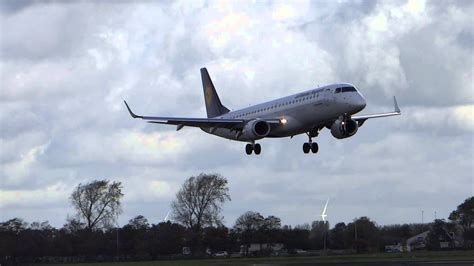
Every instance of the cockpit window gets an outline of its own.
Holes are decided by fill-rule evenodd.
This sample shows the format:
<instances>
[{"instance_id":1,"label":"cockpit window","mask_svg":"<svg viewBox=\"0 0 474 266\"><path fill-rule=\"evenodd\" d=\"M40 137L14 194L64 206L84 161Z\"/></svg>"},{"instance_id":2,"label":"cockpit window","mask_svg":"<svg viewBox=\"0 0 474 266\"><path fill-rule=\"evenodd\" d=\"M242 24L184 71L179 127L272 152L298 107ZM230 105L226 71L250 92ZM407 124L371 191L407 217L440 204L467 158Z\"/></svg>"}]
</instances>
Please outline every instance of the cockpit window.
<instances>
[{"instance_id":1,"label":"cockpit window","mask_svg":"<svg viewBox=\"0 0 474 266\"><path fill-rule=\"evenodd\" d=\"M350 91L356 92L356 89L353 87L342 87L341 89L343 93L346 92L352 92Z\"/></svg>"}]
</instances>

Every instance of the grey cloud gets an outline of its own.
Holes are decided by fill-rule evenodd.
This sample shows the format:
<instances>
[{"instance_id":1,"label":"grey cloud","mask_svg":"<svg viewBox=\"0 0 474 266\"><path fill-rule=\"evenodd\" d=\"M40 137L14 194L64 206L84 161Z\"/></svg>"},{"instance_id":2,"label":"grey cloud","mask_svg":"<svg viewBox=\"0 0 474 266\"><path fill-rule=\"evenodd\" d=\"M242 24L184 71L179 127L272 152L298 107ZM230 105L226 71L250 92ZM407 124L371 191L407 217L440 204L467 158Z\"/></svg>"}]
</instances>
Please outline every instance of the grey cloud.
<instances>
[{"instance_id":1,"label":"grey cloud","mask_svg":"<svg viewBox=\"0 0 474 266\"><path fill-rule=\"evenodd\" d=\"M162 219L174 194L186 177L204 172L218 172L228 177L232 201L225 205L224 213L227 225L232 225L240 213L252 210L281 217L284 223L299 224L316 219L327 197L331 197L331 221L349 221L358 216L367 215L380 223L416 222L420 209L436 208L443 216L473 192L471 187L458 184L472 182L472 128L464 128L450 109L462 104L471 105L469 86L461 77L469 67L469 60L460 60L472 50L470 25L464 20L452 20L435 1L428 2L427 12L430 22L422 27L413 24L396 32L389 38L366 44L366 19L384 11L386 2L354 1L341 3L313 2L310 8L294 6L295 16L276 22L273 12L277 4L257 2L256 7L239 4L215 7L212 3L190 5L186 2L125 4L107 3L96 5L89 3L69 4L51 3L30 5L2 17L2 21L18 27L18 33L8 30L1 42L2 58L0 134L1 140L1 190L40 190L61 182L69 188L96 178L106 178L123 181L127 191L121 223L141 213L154 222ZM319 135L320 153L315 156L304 156L300 149L307 136L298 136L292 139L262 140L263 154L258 156L244 156L244 144L215 138L193 128L175 132L175 127L151 125L130 118L121 101L125 98L138 114L205 117L199 69L203 66L208 67L223 103L233 109L324 84L343 80L357 84L369 102L366 113L392 110L391 95L398 95L403 116L367 122L353 138L336 141L326 129ZM45 205L33 213L28 206L2 209L2 220L21 215L28 220L56 217L52 224L60 227L70 209L66 197L54 207ZM10 167L26 162L21 155L43 145L44 149L25 167ZM164 181L166 192L145 190L150 181ZM432 44L437 34L452 41ZM28 34L35 24L46 31ZM447 87L450 93L442 98L438 97ZM38 17L41 11L47 11L50 16ZM462 18L470 12L459 9ZM26 36L30 38L28 43L20 43ZM451 200L439 199L439 193ZM451 2L455 9L461 2ZM390 3L395 6L406 3Z\"/></svg>"},{"instance_id":2,"label":"grey cloud","mask_svg":"<svg viewBox=\"0 0 474 266\"><path fill-rule=\"evenodd\" d=\"M2 150L0 153L0 161L3 163L7 163L13 160L20 160L21 156L26 154L33 148L42 145L46 144L49 140L49 136L48 132L36 131L31 131L21 132L21 131L13 137L5 138L3 136L0 142Z\"/></svg>"},{"instance_id":3,"label":"grey cloud","mask_svg":"<svg viewBox=\"0 0 474 266\"><path fill-rule=\"evenodd\" d=\"M73 37L76 33L72 32L72 27L68 28L68 23L74 19L69 20L67 13L60 8L54 5L40 5L15 15L2 18L2 22L3 38L1 44L1 58L6 59L22 58L25 59L44 59L71 53L74 43Z\"/></svg>"},{"instance_id":4,"label":"grey cloud","mask_svg":"<svg viewBox=\"0 0 474 266\"><path fill-rule=\"evenodd\" d=\"M338 55L334 65L341 80L349 81L358 85L370 100L377 104L381 104L387 97L395 94L404 100L405 105L452 105L472 103L472 96L468 74L472 61L472 42L469 49L463 50L457 49L450 44L436 41L441 38L469 38L464 27L470 28L461 22L467 13L462 14L460 20L452 19L454 15L440 10L448 10L445 5L435 6L430 1L425 11L434 19L425 26L414 25L407 30L403 30L395 36L391 37L397 29L392 29L396 24L388 24L389 28L384 33L377 33L380 37L380 42L374 47L365 43L370 42L371 36L363 23L367 15L383 14L386 3L380 3L376 6L370 5L363 17L351 22L340 20L336 20L331 23L325 23L320 19L306 25L302 30L308 38L327 50L332 55ZM439 94L449 87L458 93L452 93L440 99ZM389 66L386 62L391 60L400 64ZM375 83L367 81L374 79L382 81ZM388 75L386 79L374 75ZM366 59L374 56L378 57L374 60ZM338 17L330 15L331 20ZM379 74L377 69L384 69ZM453 81L457 84L446 84ZM355 63L356 67L349 67ZM341 10L351 10L342 8Z\"/></svg>"},{"instance_id":5,"label":"grey cloud","mask_svg":"<svg viewBox=\"0 0 474 266\"><path fill-rule=\"evenodd\" d=\"M3 60L25 60L29 61L48 60L60 60L65 57L74 57L81 56L88 48L88 44L97 42L97 34L102 28L116 21L109 21L107 18L115 12L120 14L120 10L113 5L95 4L84 2L69 3L52 1L46 2L10 1L15 2L24 3L24 10L8 15L1 15L2 40L0 44L0 57ZM85 40L89 41L86 45Z\"/></svg>"},{"instance_id":6,"label":"grey cloud","mask_svg":"<svg viewBox=\"0 0 474 266\"><path fill-rule=\"evenodd\" d=\"M336 2L328 1L320 0L322 1L311 1L311 7L314 12L316 19L309 23L318 23L323 22L329 27L333 24L342 24L354 22L355 20L360 19L369 14L373 11L377 4L377 0L367 0L345 1Z\"/></svg>"},{"instance_id":7,"label":"grey cloud","mask_svg":"<svg viewBox=\"0 0 474 266\"><path fill-rule=\"evenodd\" d=\"M400 47L400 60L411 89L406 91L402 95L406 100L407 104L424 105L430 105L435 104L439 106L449 106L463 104L470 104L474 100L472 92L472 85L468 76L473 63L472 58L472 42L471 45L471 50L457 49L450 44L438 45L440 38L450 39L449 34L455 38L457 30L461 30L461 35L464 31L455 27L447 27L446 23L443 23L447 18L442 17L438 23L433 23L432 26L413 32L401 38ZM449 87L450 93L445 92ZM438 97L441 93L444 97ZM456 68L456 72L451 70Z\"/></svg>"},{"instance_id":8,"label":"grey cloud","mask_svg":"<svg viewBox=\"0 0 474 266\"><path fill-rule=\"evenodd\" d=\"M38 1L26 0L5 0L0 3L0 12L4 15L10 15L21 11L27 8L28 7L38 3Z\"/></svg>"},{"instance_id":9,"label":"grey cloud","mask_svg":"<svg viewBox=\"0 0 474 266\"><path fill-rule=\"evenodd\" d=\"M474 31L472 27L471 28L467 28L463 30L458 34L457 39L459 43L460 46L466 49L472 53L473 49L474 39Z\"/></svg>"},{"instance_id":10,"label":"grey cloud","mask_svg":"<svg viewBox=\"0 0 474 266\"><path fill-rule=\"evenodd\" d=\"M21 134L26 133L35 133L31 131L40 131L46 128L47 121L44 118L44 117L38 114L35 109L30 106L25 102L18 103L14 103L8 104L8 103L3 105L3 112L0 113L0 125L1 129L0 132L0 136L3 140L7 141L12 138L16 137Z\"/></svg>"}]
</instances>

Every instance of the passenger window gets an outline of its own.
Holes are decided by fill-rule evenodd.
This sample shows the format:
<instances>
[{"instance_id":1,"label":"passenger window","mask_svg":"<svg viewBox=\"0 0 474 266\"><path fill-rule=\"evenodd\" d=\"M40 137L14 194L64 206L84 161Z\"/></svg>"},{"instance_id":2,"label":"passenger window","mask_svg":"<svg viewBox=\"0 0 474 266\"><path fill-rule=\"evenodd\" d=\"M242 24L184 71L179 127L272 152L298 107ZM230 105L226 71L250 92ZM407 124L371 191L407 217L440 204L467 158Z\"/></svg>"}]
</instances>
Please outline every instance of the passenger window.
<instances>
[{"instance_id":1,"label":"passenger window","mask_svg":"<svg viewBox=\"0 0 474 266\"><path fill-rule=\"evenodd\" d=\"M341 92L341 88L337 88L335 91L335 93L340 93Z\"/></svg>"}]
</instances>

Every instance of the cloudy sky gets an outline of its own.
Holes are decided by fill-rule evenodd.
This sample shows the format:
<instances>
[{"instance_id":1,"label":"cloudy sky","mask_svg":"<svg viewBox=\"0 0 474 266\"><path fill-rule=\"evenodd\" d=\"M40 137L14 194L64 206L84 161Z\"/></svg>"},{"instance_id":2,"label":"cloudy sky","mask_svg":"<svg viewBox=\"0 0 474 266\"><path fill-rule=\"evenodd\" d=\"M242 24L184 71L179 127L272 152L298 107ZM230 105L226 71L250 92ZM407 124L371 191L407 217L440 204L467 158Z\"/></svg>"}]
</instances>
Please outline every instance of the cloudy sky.
<instances>
[{"instance_id":1,"label":"cloudy sky","mask_svg":"<svg viewBox=\"0 0 474 266\"><path fill-rule=\"evenodd\" d=\"M354 217L367 216L381 224L421 222L422 210L426 221L433 220L435 210L439 218L446 218L457 205L474 194L474 98L473 77L474 1L236 1L173 1L145 2L107 1L99 5L88 1L73 3L11 1L0 2L0 222L18 216L29 222L49 220L53 226L60 227L73 212L68 196L78 184L104 178L123 182L124 191L122 225L135 216L142 214L155 224L165 216L176 192L187 177L201 173L219 173L228 178L232 201L224 204L225 225L232 226L239 215L249 210L280 217L283 224L297 225L318 219L325 201L329 196L328 218L331 223L352 221ZM316 155L304 155L301 147L307 136L260 141L263 151L261 156L245 156L244 144L210 136L198 129L188 128L176 132L174 126L158 126L131 119L121 101L126 98L137 113L151 115L206 117L199 68L207 67L224 104L231 110L335 82L349 82L355 84L365 96L368 103L364 114L392 110L392 96L396 94L403 116L368 121L353 138L336 141L326 129L318 138L320 152Z\"/></svg>"}]
</instances>

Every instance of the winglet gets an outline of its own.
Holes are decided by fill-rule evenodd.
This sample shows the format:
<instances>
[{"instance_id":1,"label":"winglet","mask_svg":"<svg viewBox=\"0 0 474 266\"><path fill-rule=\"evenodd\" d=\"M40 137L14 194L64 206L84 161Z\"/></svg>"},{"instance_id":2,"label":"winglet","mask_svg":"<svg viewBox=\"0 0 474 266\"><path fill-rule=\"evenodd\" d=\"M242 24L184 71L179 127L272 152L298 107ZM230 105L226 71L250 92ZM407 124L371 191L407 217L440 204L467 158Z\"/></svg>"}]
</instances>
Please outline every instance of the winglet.
<instances>
[{"instance_id":1,"label":"winglet","mask_svg":"<svg viewBox=\"0 0 474 266\"><path fill-rule=\"evenodd\" d=\"M124 102L130 114L133 118L137 118L141 116L139 116L135 115L131 110L126 101L124 99Z\"/></svg>"},{"instance_id":2,"label":"winglet","mask_svg":"<svg viewBox=\"0 0 474 266\"><path fill-rule=\"evenodd\" d=\"M395 112L400 113L401 113L401 111L399 107L395 96L394 97L394 104Z\"/></svg>"}]
</instances>

